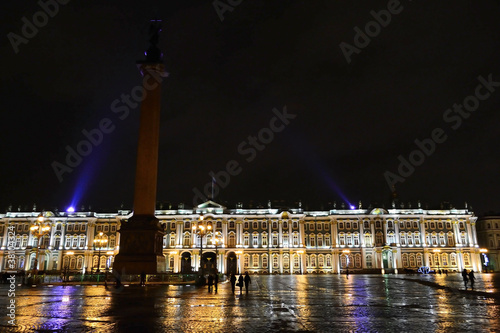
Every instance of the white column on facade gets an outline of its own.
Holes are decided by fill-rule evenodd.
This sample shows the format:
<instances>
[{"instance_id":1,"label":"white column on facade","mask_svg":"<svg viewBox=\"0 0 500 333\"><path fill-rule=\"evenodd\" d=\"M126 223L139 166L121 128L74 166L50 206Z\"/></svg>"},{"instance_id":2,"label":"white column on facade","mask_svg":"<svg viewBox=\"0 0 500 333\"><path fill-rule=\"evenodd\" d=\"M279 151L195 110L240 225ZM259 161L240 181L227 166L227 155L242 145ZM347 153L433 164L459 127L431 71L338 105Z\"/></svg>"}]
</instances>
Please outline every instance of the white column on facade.
<instances>
[{"instance_id":1,"label":"white column on facade","mask_svg":"<svg viewBox=\"0 0 500 333\"><path fill-rule=\"evenodd\" d=\"M280 274L283 274L283 251L281 248L279 251L279 266Z\"/></svg>"},{"instance_id":2,"label":"white column on facade","mask_svg":"<svg viewBox=\"0 0 500 333\"><path fill-rule=\"evenodd\" d=\"M176 221L176 247L178 248L182 248L182 237L183 239L182 231L184 222L182 221Z\"/></svg>"},{"instance_id":3,"label":"white column on facade","mask_svg":"<svg viewBox=\"0 0 500 333\"><path fill-rule=\"evenodd\" d=\"M470 247L474 247L474 246L471 224L469 220L467 220L466 223L466 234L469 248Z\"/></svg>"},{"instance_id":4,"label":"white column on facade","mask_svg":"<svg viewBox=\"0 0 500 333\"><path fill-rule=\"evenodd\" d=\"M393 223L394 223L395 241L397 247L401 246L400 245L400 237L399 226L399 222L400 222L398 218L395 218Z\"/></svg>"},{"instance_id":5,"label":"white column on facade","mask_svg":"<svg viewBox=\"0 0 500 333\"><path fill-rule=\"evenodd\" d=\"M398 266L401 262L400 256L401 258L400 249L398 248L396 249L392 249L392 265L394 269L394 273L397 274L398 274Z\"/></svg>"},{"instance_id":6,"label":"white column on facade","mask_svg":"<svg viewBox=\"0 0 500 333\"><path fill-rule=\"evenodd\" d=\"M382 219L383 227L383 244L385 245L389 245L387 241L388 240L387 235L387 229L388 231L387 224L387 219L385 218Z\"/></svg>"},{"instance_id":7,"label":"white column on facade","mask_svg":"<svg viewBox=\"0 0 500 333\"><path fill-rule=\"evenodd\" d=\"M360 244L361 248L363 248L367 245L365 243L364 230L364 223L363 219L358 219L360 236ZM363 259L362 257L362 262L364 262L364 256L362 253Z\"/></svg>"},{"instance_id":8,"label":"white column on facade","mask_svg":"<svg viewBox=\"0 0 500 333\"><path fill-rule=\"evenodd\" d=\"M453 219L452 224L453 222L453 230L455 238L455 243L457 247L459 247L463 246L460 235L459 223L457 219Z\"/></svg>"},{"instance_id":9,"label":"white column on facade","mask_svg":"<svg viewBox=\"0 0 500 333\"><path fill-rule=\"evenodd\" d=\"M300 247L304 247L305 241L305 230L304 225L305 221L303 220L299 220L299 238L300 242L299 245Z\"/></svg>"},{"instance_id":10,"label":"white column on facade","mask_svg":"<svg viewBox=\"0 0 500 333\"><path fill-rule=\"evenodd\" d=\"M423 217L420 217L420 222L419 220L420 228L420 234L422 247L426 248L429 244L426 243L426 236L425 221Z\"/></svg>"},{"instance_id":11,"label":"white column on facade","mask_svg":"<svg viewBox=\"0 0 500 333\"><path fill-rule=\"evenodd\" d=\"M282 222L284 222L280 219L279 221L278 219L278 243L280 248L284 247L283 246L283 237Z\"/></svg>"},{"instance_id":12,"label":"white column on facade","mask_svg":"<svg viewBox=\"0 0 500 333\"><path fill-rule=\"evenodd\" d=\"M332 220L331 227L332 241L331 239L332 248L337 248L338 246L338 223L335 217Z\"/></svg>"},{"instance_id":13,"label":"white column on facade","mask_svg":"<svg viewBox=\"0 0 500 333\"><path fill-rule=\"evenodd\" d=\"M458 270L459 272L463 270L465 266L464 264L462 250L460 249L458 250L457 251L457 260Z\"/></svg>"}]
</instances>

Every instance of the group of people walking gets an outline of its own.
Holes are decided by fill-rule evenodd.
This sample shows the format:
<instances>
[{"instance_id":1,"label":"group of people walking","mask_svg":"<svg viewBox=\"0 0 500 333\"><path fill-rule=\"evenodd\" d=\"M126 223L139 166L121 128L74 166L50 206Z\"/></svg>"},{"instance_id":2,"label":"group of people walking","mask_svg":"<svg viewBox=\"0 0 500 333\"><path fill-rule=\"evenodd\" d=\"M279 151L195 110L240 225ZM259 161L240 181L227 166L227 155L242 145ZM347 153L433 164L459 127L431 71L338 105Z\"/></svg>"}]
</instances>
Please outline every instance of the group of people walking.
<instances>
[{"instance_id":1,"label":"group of people walking","mask_svg":"<svg viewBox=\"0 0 500 333\"><path fill-rule=\"evenodd\" d=\"M241 273L238 278L239 279L237 279L235 274L231 273L229 280L231 284L232 291L233 295L235 292L235 288L236 286L240 287L240 294L242 293L243 285L245 288L247 294L248 292L250 282L251 284L251 279L248 273L249 272L246 272L244 277ZM207 280L208 292L212 292L213 289L216 293L218 290L218 286L219 278L218 274L213 275L212 274L208 275ZM235 282L238 281L238 283Z\"/></svg>"},{"instance_id":2,"label":"group of people walking","mask_svg":"<svg viewBox=\"0 0 500 333\"><path fill-rule=\"evenodd\" d=\"M238 279L238 283L236 283L237 280L235 274L232 273L230 276L230 281L232 289L232 293L234 294L235 292L235 287L238 286L240 287L240 296L242 293L243 286L245 286L246 293L248 293L249 284L251 283L251 279L248 273L249 272L246 272L244 278L242 274L239 275Z\"/></svg>"},{"instance_id":3,"label":"group of people walking","mask_svg":"<svg viewBox=\"0 0 500 333\"><path fill-rule=\"evenodd\" d=\"M474 284L475 280L474 271L472 270L469 272L464 268L461 274L462 274L462 276L465 288L467 291L468 286L468 282L470 282L470 285L471 289L474 289Z\"/></svg>"}]
</instances>

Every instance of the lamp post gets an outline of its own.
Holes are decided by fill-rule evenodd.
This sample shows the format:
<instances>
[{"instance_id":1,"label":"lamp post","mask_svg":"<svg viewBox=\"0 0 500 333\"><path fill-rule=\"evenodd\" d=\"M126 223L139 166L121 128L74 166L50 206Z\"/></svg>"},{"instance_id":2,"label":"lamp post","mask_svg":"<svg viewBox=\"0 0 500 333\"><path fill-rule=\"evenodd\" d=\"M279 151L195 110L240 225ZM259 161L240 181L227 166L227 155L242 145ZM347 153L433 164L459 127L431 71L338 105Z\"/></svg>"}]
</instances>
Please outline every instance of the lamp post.
<instances>
[{"instance_id":1,"label":"lamp post","mask_svg":"<svg viewBox=\"0 0 500 333\"><path fill-rule=\"evenodd\" d=\"M200 238L200 268L199 270L201 274L201 276L204 276L203 265L202 259L203 251L203 238L207 233L207 232L211 230L211 225L207 225L206 227L200 223L204 222L203 221L203 216L200 216L200 221L198 225L199 226L194 226L192 227L193 233L198 235Z\"/></svg>"},{"instance_id":2,"label":"lamp post","mask_svg":"<svg viewBox=\"0 0 500 333\"><path fill-rule=\"evenodd\" d=\"M31 233L36 237L37 237L37 244L35 261L32 270L33 275L36 275L38 268L38 262L40 243L40 239L49 232L50 228L50 224L46 223L44 218L43 213L40 213L36 220L30 228Z\"/></svg>"},{"instance_id":3,"label":"lamp post","mask_svg":"<svg viewBox=\"0 0 500 333\"><path fill-rule=\"evenodd\" d=\"M71 256L75 254L74 253L73 251L70 251L66 252L66 254L68 257L68 258L67 262L64 268L64 282L67 282L69 279L69 269L71 260Z\"/></svg>"},{"instance_id":4,"label":"lamp post","mask_svg":"<svg viewBox=\"0 0 500 333\"><path fill-rule=\"evenodd\" d=\"M97 243L98 249L98 255L97 274L101 273L100 272L100 264L101 250L104 245L107 244L107 239L103 234L103 232L99 232L98 237L97 235L93 241L94 245L94 250L96 246Z\"/></svg>"},{"instance_id":5,"label":"lamp post","mask_svg":"<svg viewBox=\"0 0 500 333\"><path fill-rule=\"evenodd\" d=\"M218 272L218 246L222 244L222 241L219 236L221 235L215 233L214 238L212 238L212 244L215 245L216 253L215 263L216 275Z\"/></svg>"}]
</instances>

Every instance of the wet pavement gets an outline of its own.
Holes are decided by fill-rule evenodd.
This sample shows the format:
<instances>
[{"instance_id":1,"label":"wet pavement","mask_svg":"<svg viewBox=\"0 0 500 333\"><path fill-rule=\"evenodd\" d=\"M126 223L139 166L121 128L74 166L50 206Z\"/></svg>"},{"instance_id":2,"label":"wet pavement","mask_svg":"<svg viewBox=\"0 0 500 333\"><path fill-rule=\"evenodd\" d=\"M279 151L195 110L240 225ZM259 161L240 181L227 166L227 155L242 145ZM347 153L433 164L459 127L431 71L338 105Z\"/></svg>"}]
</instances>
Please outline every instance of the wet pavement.
<instances>
[{"instance_id":1,"label":"wet pavement","mask_svg":"<svg viewBox=\"0 0 500 333\"><path fill-rule=\"evenodd\" d=\"M16 327L10 326L5 315L10 300L7 285L0 285L0 332L260 332L456 332L460 331L481 332L500 332L500 296L498 292L500 285L500 275L478 274L474 291L465 291L459 273L447 275L350 275L347 279L345 275L252 276L252 283L248 294L240 295L239 288L234 296L228 283L220 283L218 293L208 293L206 288L191 286L163 285L131 286L117 289L100 286L39 286L35 288L16 286Z\"/></svg>"}]
</instances>

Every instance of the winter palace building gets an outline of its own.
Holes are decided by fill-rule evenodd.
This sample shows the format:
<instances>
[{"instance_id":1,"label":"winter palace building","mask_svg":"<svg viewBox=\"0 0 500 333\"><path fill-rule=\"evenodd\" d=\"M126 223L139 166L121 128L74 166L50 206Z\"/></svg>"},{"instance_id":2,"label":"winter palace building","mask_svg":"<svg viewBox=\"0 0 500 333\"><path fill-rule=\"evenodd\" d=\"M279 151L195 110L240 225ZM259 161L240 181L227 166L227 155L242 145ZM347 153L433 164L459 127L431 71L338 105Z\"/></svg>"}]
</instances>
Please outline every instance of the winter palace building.
<instances>
[{"instance_id":1,"label":"winter palace building","mask_svg":"<svg viewBox=\"0 0 500 333\"><path fill-rule=\"evenodd\" d=\"M422 269L460 271L464 268L481 271L481 263L476 231L476 217L467 209L427 210L419 208L365 209L334 209L322 211L305 211L301 208L289 209L263 208L243 208L242 203L232 210L210 200L194 208L184 209L181 204L178 209L156 210L156 216L164 227L163 250L165 260L160 269L165 272L187 273L199 270L201 263L205 272L237 273L246 271L261 274L339 273L345 270L372 273L394 273ZM0 270L28 271L33 270L38 250L38 270L83 272L112 270L114 257L119 251L120 237L119 228L132 215L130 211L121 210L115 213L77 212L8 212L0 215ZM45 226L34 230L37 220Z\"/></svg>"}]
</instances>

